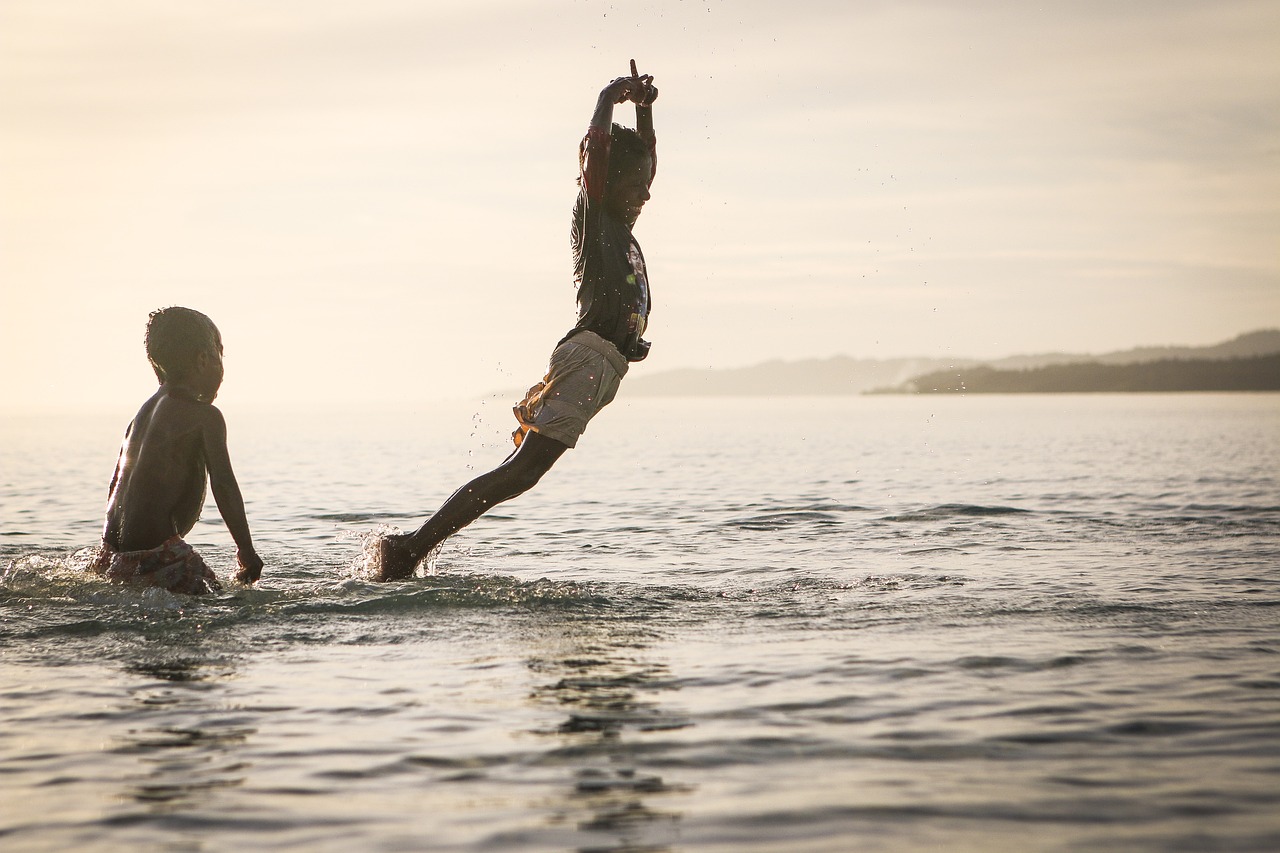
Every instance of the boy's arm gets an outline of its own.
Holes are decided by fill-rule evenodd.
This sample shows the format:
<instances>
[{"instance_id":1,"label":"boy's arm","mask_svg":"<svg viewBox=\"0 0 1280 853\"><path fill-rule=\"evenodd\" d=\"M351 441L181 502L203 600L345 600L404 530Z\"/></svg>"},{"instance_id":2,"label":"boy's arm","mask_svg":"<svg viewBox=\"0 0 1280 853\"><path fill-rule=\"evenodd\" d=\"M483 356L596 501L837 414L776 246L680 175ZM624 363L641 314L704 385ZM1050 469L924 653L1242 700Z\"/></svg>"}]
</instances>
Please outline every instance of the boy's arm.
<instances>
[{"instance_id":1,"label":"boy's arm","mask_svg":"<svg viewBox=\"0 0 1280 853\"><path fill-rule=\"evenodd\" d=\"M635 82L632 78L622 77L611 81L600 93L586 134L580 145L579 158L581 185L589 202L597 203L603 199L607 176L611 139L612 114L614 105L626 101Z\"/></svg>"},{"instance_id":2,"label":"boy's arm","mask_svg":"<svg viewBox=\"0 0 1280 853\"><path fill-rule=\"evenodd\" d=\"M632 78L636 83L630 94L630 99L636 104L636 129L649 144L652 150L655 143L652 114L652 106L658 96L658 90L653 84L653 75L639 75L634 58L630 63Z\"/></svg>"},{"instance_id":3,"label":"boy's arm","mask_svg":"<svg viewBox=\"0 0 1280 853\"><path fill-rule=\"evenodd\" d=\"M601 130L607 133L611 130L613 109L614 105L630 100L638 84L637 78L629 77L621 77L613 80L600 92L591 122L591 128Z\"/></svg>"},{"instance_id":4,"label":"boy's arm","mask_svg":"<svg viewBox=\"0 0 1280 853\"><path fill-rule=\"evenodd\" d=\"M648 144L652 166L650 178L651 183L656 173L657 166L656 143L656 136L654 131L652 103L657 98L657 89L649 85L644 99L636 101L636 117L637 131Z\"/></svg>"},{"instance_id":5,"label":"boy's arm","mask_svg":"<svg viewBox=\"0 0 1280 853\"><path fill-rule=\"evenodd\" d=\"M227 447L225 420L218 409L209 405L210 415L203 431L204 450L211 490L223 519L237 546L237 557L240 567L236 578L243 583L254 583L260 576L263 565L254 548L240 490L232 468Z\"/></svg>"},{"instance_id":6,"label":"boy's arm","mask_svg":"<svg viewBox=\"0 0 1280 853\"><path fill-rule=\"evenodd\" d=\"M603 196L607 173L614 105L630 100L637 104L637 130L653 145L652 111L650 106L657 95L657 89L651 86L652 77L643 75L616 78L600 91L587 133L580 148L580 168L583 184L591 201L599 201ZM640 115L643 108L646 115Z\"/></svg>"}]
</instances>

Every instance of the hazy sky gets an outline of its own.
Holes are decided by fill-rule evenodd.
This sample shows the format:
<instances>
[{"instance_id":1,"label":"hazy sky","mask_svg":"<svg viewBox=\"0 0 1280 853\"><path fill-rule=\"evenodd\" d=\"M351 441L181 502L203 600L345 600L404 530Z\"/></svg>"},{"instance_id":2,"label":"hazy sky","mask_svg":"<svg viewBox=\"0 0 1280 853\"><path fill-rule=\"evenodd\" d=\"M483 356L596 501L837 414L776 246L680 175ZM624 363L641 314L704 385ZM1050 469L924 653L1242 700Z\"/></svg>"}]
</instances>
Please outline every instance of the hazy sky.
<instances>
[{"instance_id":1,"label":"hazy sky","mask_svg":"<svg viewBox=\"0 0 1280 853\"><path fill-rule=\"evenodd\" d=\"M825 356L997 355L1050 350L1098 351L1150 344L1206 344L1280 321L1280 3L1261 2L899 2L735 0L456 0L216 0L5 0L0 6L0 407L141 401L154 385L140 342L148 311L175 303L206 311L222 329L228 359L223 401L426 401L531 385L574 314L568 235L578 145L600 88L633 58L656 78L659 175L637 230L655 287L648 371Z\"/></svg>"}]
</instances>

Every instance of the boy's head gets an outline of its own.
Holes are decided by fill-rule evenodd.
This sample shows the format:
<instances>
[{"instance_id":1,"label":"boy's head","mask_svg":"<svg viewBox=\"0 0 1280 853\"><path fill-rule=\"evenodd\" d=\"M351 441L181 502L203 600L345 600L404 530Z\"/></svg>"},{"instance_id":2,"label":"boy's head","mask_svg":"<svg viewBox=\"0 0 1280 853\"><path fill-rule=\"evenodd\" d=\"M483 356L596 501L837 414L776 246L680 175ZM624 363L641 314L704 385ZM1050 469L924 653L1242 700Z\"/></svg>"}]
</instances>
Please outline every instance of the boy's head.
<instances>
[{"instance_id":1,"label":"boy's head","mask_svg":"<svg viewBox=\"0 0 1280 853\"><path fill-rule=\"evenodd\" d=\"M146 329L145 344L147 355L159 381L165 383L188 380L205 373L206 384L214 384L210 392L215 393L221 381L222 342L218 329L206 315L188 308L174 306L154 311L150 314ZM216 384L212 378L215 366L217 375Z\"/></svg>"},{"instance_id":2,"label":"boy's head","mask_svg":"<svg viewBox=\"0 0 1280 853\"><path fill-rule=\"evenodd\" d=\"M649 188L653 175L653 162L649 145L636 130L616 124L612 125L609 159L609 171L606 182L605 199L606 208L630 225L634 224L644 205L650 199Z\"/></svg>"}]
</instances>

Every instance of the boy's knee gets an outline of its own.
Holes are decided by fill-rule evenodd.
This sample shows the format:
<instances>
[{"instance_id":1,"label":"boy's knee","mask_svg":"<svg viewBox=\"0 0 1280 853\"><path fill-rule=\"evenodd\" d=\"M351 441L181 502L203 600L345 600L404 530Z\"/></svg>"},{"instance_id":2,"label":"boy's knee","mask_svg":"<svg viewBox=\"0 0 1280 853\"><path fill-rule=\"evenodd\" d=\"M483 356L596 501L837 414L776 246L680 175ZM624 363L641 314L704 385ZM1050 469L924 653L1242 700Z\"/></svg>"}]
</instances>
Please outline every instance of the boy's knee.
<instances>
[{"instance_id":1,"label":"boy's knee","mask_svg":"<svg viewBox=\"0 0 1280 853\"><path fill-rule=\"evenodd\" d=\"M533 488L552 467L567 447L557 441L545 438L531 431L518 451L503 464L499 470L509 497L513 497Z\"/></svg>"},{"instance_id":2,"label":"boy's knee","mask_svg":"<svg viewBox=\"0 0 1280 853\"><path fill-rule=\"evenodd\" d=\"M543 476L550 468L550 464L533 464L526 462L522 464L516 464L512 466L510 481L511 487L516 490L516 494L520 494L536 486Z\"/></svg>"},{"instance_id":3,"label":"boy's knee","mask_svg":"<svg viewBox=\"0 0 1280 853\"><path fill-rule=\"evenodd\" d=\"M518 453L511 461L508 466L511 486L521 493L534 487L552 467L560 454L550 455L539 453Z\"/></svg>"}]
</instances>

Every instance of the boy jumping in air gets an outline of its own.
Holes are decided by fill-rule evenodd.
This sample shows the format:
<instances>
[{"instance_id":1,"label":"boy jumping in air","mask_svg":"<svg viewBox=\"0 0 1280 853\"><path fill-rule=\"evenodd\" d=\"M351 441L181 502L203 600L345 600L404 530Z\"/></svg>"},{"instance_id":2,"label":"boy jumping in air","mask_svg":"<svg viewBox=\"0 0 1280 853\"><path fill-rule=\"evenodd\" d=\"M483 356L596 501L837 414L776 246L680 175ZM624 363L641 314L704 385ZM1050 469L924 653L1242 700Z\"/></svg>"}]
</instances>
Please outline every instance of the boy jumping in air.
<instances>
[{"instance_id":1,"label":"boy jumping in air","mask_svg":"<svg viewBox=\"0 0 1280 853\"><path fill-rule=\"evenodd\" d=\"M651 303L643 255L631 231L646 201L656 169L656 144L651 108L658 95L651 76L638 74L632 61L632 76L614 79L600 93L589 128L579 147L579 187L571 231L578 309L577 323L553 350L547 376L532 388L514 410L518 425L512 437L517 450L497 468L474 479L454 494L413 533L384 536L378 543L374 579L383 580L410 578L416 567L447 538L497 504L516 497L534 486L568 448L574 447L592 417L613 399L630 362L645 359L650 345L643 339ZM635 104L636 129L612 124L613 106L629 100Z\"/></svg>"},{"instance_id":2,"label":"boy jumping in air","mask_svg":"<svg viewBox=\"0 0 1280 853\"><path fill-rule=\"evenodd\" d=\"M110 489L101 551L91 569L113 581L161 587L176 593L199 594L221 590L218 579L201 558L182 538L192 529L203 507L207 477L221 514L237 546L238 582L253 583L260 577L263 563L254 550L241 495L227 451L225 420L213 403L223 379L221 335L208 316L187 308L173 307L151 313L146 329L145 350L161 385L154 395L144 403L126 431Z\"/></svg>"}]
</instances>

